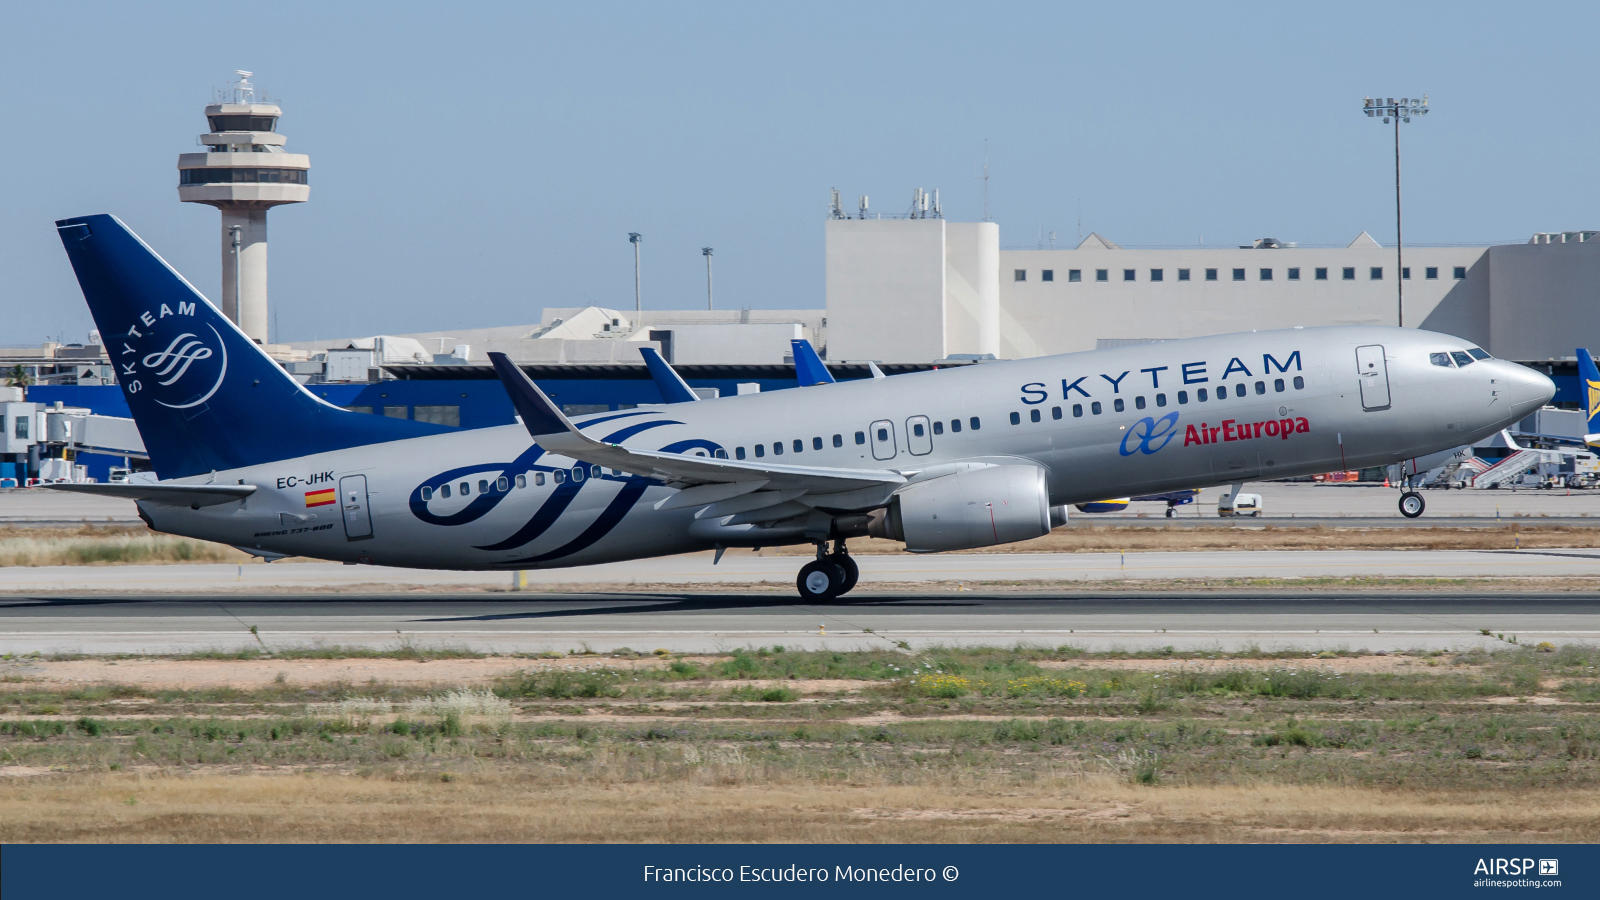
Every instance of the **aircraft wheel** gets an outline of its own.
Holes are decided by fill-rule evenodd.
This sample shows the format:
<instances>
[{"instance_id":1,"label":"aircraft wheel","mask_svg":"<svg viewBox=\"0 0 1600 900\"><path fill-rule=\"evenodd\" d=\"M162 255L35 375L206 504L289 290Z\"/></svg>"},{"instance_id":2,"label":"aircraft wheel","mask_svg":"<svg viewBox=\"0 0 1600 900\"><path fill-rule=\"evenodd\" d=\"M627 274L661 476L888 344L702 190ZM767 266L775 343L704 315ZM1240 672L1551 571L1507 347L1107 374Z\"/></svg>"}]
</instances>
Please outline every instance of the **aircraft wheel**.
<instances>
[{"instance_id":1,"label":"aircraft wheel","mask_svg":"<svg viewBox=\"0 0 1600 900\"><path fill-rule=\"evenodd\" d=\"M837 593L839 595L846 594L855 587L859 579L859 567L848 554L836 553L828 555L827 560L841 569L844 575L843 582Z\"/></svg>"},{"instance_id":2,"label":"aircraft wheel","mask_svg":"<svg viewBox=\"0 0 1600 900\"><path fill-rule=\"evenodd\" d=\"M802 599L809 602L829 602L839 595L845 580L845 573L843 567L827 560L814 560L801 569L797 579L797 586Z\"/></svg>"},{"instance_id":3,"label":"aircraft wheel","mask_svg":"<svg viewBox=\"0 0 1600 900\"><path fill-rule=\"evenodd\" d=\"M1424 498L1418 493L1414 491L1407 491L1401 495L1399 502L1400 513L1408 518L1416 518L1423 514L1425 507Z\"/></svg>"},{"instance_id":4,"label":"aircraft wheel","mask_svg":"<svg viewBox=\"0 0 1600 900\"><path fill-rule=\"evenodd\" d=\"M1171 518L1175 516L1175 512L1173 508L1169 507L1165 512L1165 517Z\"/></svg>"}]
</instances>

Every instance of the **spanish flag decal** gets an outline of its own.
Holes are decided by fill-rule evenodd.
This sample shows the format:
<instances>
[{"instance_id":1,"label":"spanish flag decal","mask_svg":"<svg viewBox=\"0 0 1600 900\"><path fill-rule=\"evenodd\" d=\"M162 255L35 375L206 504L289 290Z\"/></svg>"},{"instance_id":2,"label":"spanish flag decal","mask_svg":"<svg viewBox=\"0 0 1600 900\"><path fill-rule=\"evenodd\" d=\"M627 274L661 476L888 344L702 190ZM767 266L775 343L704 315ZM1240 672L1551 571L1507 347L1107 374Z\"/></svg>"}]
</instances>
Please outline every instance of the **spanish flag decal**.
<instances>
[{"instance_id":1,"label":"spanish flag decal","mask_svg":"<svg viewBox=\"0 0 1600 900\"><path fill-rule=\"evenodd\" d=\"M335 504L337 500L335 489L330 488L316 491L309 491L305 493L305 506L309 508Z\"/></svg>"}]
</instances>

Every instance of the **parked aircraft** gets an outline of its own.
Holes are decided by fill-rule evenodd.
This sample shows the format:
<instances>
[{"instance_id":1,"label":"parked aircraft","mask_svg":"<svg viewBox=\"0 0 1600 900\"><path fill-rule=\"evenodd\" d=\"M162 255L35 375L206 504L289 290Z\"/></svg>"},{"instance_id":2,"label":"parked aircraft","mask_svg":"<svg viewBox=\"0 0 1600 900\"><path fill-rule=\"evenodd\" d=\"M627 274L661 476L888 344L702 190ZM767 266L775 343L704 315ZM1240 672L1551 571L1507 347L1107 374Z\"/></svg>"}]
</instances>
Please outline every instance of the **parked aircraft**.
<instances>
[{"instance_id":1,"label":"parked aircraft","mask_svg":"<svg viewBox=\"0 0 1600 900\"><path fill-rule=\"evenodd\" d=\"M60 220L58 229L160 482L52 487L133 498L145 523L159 531L227 543L266 557L297 555L349 563L447 569L524 569L575 566L712 549L810 543L818 550L796 579L802 598L827 601L853 588L857 572L846 539L870 534L901 541L914 553L984 547L1038 537L1063 521L1067 504L1390 463L1439 451L1493 433L1541 406L1555 393L1551 379L1447 335L1385 327L1309 328L1225 335L955 368L568 418L509 358L490 355L521 420L517 424L472 430L352 412L328 404L296 382L118 219L99 215ZM1463 360L1447 368L1429 363L1438 351Z\"/></svg>"}]
</instances>

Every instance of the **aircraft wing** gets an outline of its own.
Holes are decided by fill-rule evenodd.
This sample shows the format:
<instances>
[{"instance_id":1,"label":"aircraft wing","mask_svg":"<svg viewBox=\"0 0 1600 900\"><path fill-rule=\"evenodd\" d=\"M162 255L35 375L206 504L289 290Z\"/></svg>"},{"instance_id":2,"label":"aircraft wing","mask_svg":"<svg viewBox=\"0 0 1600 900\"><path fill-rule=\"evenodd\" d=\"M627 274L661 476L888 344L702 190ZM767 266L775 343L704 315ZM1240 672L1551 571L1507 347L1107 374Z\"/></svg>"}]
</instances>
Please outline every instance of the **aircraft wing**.
<instances>
[{"instance_id":1,"label":"aircraft wing","mask_svg":"<svg viewBox=\"0 0 1600 900\"><path fill-rule=\"evenodd\" d=\"M704 495L706 504L757 490L790 494L785 500L807 495L806 504L843 508L864 508L881 505L907 478L899 473L887 469L870 470L772 464L641 450L602 442L581 433L516 365L502 353L488 354L526 428L541 447L578 460L660 480L684 488L691 497ZM731 491L728 487L696 489L701 486L737 485L748 490ZM670 501L672 506L687 506L691 503Z\"/></svg>"},{"instance_id":2,"label":"aircraft wing","mask_svg":"<svg viewBox=\"0 0 1600 900\"><path fill-rule=\"evenodd\" d=\"M60 483L40 485L46 488L71 492L196 508L243 500L257 490L256 485L190 484L97 484Z\"/></svg>"}]
</instances>

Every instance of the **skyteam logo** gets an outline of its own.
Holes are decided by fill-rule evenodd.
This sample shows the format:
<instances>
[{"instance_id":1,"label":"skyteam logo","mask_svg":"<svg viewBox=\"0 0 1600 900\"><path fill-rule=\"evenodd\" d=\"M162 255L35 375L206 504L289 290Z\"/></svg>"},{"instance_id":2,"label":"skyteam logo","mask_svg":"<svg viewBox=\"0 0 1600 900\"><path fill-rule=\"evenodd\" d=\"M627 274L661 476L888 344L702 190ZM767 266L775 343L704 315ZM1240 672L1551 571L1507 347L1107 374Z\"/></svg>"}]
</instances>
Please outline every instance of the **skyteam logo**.
<instances>
[{"instance_id":1,"label":"skyteam logo","mask_svg":"<svg viewBox=\"0 0 1600 900\"><path fill-rule=\"evenodd\" d=\"M1147 417L1140 419L1129 428L1121 442L1119 450L1122 456L1127 457L1137 452L1148 455L1157 452L1167 445L1176 435L1179 412L1172 412L1158 419ZM1130 440L1136 442L1130 449Z\"/></svg>"},{"instance_id":2,"label":"skyteam logo","mask_svg":"<svg viewBox=\"0 0 1600 900\"><path fill-rule=\"evenodd\" d=\"M209 400L221 387L227 372L226 345L216 328L196 317L196 303L179 301L175 310L163 303L157 311L145 311L121 338L122 348L116 352L119 381L130 395L150 391L153 402L172 409L192 408Z\"/></svg>"}]
</instances>

